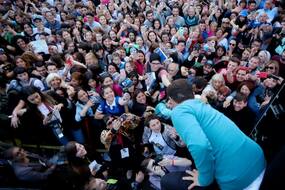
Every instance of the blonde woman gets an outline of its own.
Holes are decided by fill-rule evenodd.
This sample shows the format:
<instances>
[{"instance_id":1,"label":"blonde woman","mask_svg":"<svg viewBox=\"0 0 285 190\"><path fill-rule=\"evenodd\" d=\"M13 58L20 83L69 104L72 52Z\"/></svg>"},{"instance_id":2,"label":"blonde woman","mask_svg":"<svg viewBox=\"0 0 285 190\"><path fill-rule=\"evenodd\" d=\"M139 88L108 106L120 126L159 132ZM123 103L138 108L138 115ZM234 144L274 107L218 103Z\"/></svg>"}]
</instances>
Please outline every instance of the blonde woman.
<instances>
[{"instance_id":1,"label":"blonde woman","mask_svg":"<svg viewBox=\"0 0 285 190\"><path fill-rule=\"evenodd\" d=\"M207 102L208 102L209 99L213 99L212 100L217 98L217 93L219 89L223 86L225 86L225 81L223 76L224 75L216 73L218 74L213 75L209 83L202 92L201 99Z\"/></svg>"},{"instance_id":2,"label":"blonde woman","mask_svg":"<svg viewBox=\"0 0 285 190\"><path fill-rule=\"evenodd\" d=\"M258 57L260 58L259 70L261 70L265 69L265 67L269 62L271 58L271 54L266 50L263 50L258 53Z\"/></svg>"}]
</instances>

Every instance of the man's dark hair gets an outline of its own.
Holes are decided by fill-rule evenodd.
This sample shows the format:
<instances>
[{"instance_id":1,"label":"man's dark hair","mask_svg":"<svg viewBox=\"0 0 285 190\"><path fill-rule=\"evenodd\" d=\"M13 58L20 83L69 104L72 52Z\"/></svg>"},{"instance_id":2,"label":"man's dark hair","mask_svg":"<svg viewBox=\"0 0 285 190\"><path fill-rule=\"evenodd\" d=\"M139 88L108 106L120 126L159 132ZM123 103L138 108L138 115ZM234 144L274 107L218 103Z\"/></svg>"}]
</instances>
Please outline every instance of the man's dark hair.
<instances>
[{"instance_id":1,"label":"man's dark hair","mask_svg":"<svg viewBox=\"0 0 285 190\"><path fill-rule=\"evenodd\" d=\"M247 102L247 97L244 95L240 93L237 93L235 97L234 96L234 100L238 101L236 102L242 102L240 101Z\"/></svg>"},{"instance_id":2,"label":"man's dark hair","mask_svg":"<svg viewBox=\"0 0 285 190\"><path fill-rule=\"evenodd\" d=\"M257 4L256 1L252 0L251 0L247 3L250 4Z\"/></svg>"},{"instance_id":3,"label":"man's dark hair","mask_svg":"<svg viewBox=\"0 0 285 190\"><path fill-rule=\"evenodd\" d=\"M57 68L57 64L54 62L47 62L46 65L46 67L51 66L56 66Z\"/></svg>"},{"instance_id":4,"label":"man's dark hair","mask_svg":"<svg viewBox=\"0 0 285 190\"><path fill-rule=\"evenodd\" d=\"M28 73L27 69L23 67L16 67L14 70L14 72L16 75L21 74L27 72Z\"/></svg>"},{"instance_id":5,"label":"man's dark hair","mask_svg":"<svg viewBox=\"0 0 285 190\"><path fill-rule=\"evenodd\" d=\"M200 76L198 76L194 78L192 82L192 85L195 85L196 89L200 89L201 91L206 87L208 82L207 81L204 77Z\"/></svg>"},{"instance_id":6,"label":"man's dark hair","mask_svg":"<svg viewBox=\"0 0 285 190\"><path fill-rule=\"evenodd\" d=\"M43 62L36 62L35 65L35 67L40 67L45 66L45 63Z\"/></svg>"},{"instance_id":7,"label":"man's dark hair","mask_svg":"<svg viewBox=\"0 0 285 190\"><path fill-rule=\"evenodd\" d=\"M193 99L194 97L193 90L192 92L192 87L188 82L186 79L177 79L170 84L167 89L167 93L168 97L169 97L175 101L175 102L180 103L188 99Z\"/></svg>"},{"instance_id":8,"label":"man's dark hair","mask_svg":"<svg viewBox=\"0 0 285 190\"><path fill-rule=\"evenodd\" d=\"M147 12L146 10L146 17L148 14L152 14L154 12L152 10L148 10Z\"/></svg>"},{"instance_id":9,"label":"man's dark hair","mask_svg":"<svg viewBox=\"0 0 285 190\"><path fill-rule=\"evenodd\" d=\"M240 65L240 61L238 57L232 57L231 56L230 61L237 63L239 65Z\"/></svg>"},{"instance_id":10,"label":"man's dark hair","mask_svg":"<svg viewBox=\"0 0 285 190\"><path fill-rule=\"evenodd\" d=\"M156 120L154 119L160 120L160 118L154 114L153 114L149 116L145 119L144 123L145 127L146 125L148 128L151 120Z\"/></svg>"}]
</instances>

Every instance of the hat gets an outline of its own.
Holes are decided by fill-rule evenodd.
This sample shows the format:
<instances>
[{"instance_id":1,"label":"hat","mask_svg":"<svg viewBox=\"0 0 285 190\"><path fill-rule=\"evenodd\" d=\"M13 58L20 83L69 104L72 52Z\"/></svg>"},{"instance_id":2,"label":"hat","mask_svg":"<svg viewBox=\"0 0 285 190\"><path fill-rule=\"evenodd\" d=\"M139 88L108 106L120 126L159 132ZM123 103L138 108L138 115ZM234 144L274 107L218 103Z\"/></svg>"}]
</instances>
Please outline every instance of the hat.
<instances>
[{"instance_id":1,"label":"hat","mask_svg":"<svg viewBox=\"0 0 285 190\"><path fill-rule=\"evenodd\" d=\"M50 11L51 10L46 7L45 7L43 8L42 9L42 13L45 13Z\"/></svg>"},{"instance_id":2,"label":"hat","mask_svg":"<svg viewBox=\"0 0 285 190\"><path fill-rule=\"evenodd\" d=\"M239 13L239 16L247 17L248 15L247 9L246 11L245 9L243 10Z\"/></svg>"},{"instance_id":3,"label":"hat","mask_svg":"<svg viewBox=\"0 0 285 190\"><path fill-rule=\"evenodd\" d=\"M223 17L222 22L228 22L229 24L230 20L229 18L224 18Z\"/></svg>"},{"instance_id":4,"label":"hat","mask_svg":"<svg viewBox=\"0 0 285 190\"><path fill-rule=\"evenodd\" d=\"M152 53L150 56L150 62L156 61L156 60L160 62L161 62L160 56L156 53Z\"/></svg>"},{"instance_id":5,"label":"hat","mask_svg":"<svg viewBox=\"0 0 285 190\"><path fill-rule=\"evenodd\" d=\"M212 66L214 66L214 62L211 60L206 60L208 61L204 64L207 65L214 67Z\"/></svg>"},{"instance_id":6,"label":"hat","mask_svg":"<svg viewBox=\"0 0 285 190\"><path fill-rule=\"evenodd\" d=\"M39 16L37 16L33 18L33 22L36 22L34 21L38 20L42 21L42 18Z\"/></svg>"}]
</instances>

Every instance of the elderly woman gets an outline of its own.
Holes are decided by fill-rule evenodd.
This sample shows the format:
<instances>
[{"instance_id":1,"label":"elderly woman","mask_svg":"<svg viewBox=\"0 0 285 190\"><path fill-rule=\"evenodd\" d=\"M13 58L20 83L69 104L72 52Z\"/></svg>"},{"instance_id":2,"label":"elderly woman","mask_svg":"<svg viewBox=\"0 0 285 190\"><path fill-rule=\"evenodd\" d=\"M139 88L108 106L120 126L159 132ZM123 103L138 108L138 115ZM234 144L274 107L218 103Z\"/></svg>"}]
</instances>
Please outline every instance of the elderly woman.
<instances>
[{"instance_id":1,"label":"elderly woman","mask_svg":"<svg viewBox=\"0 0 285 190\"><path fill-rule=\"evenodd\" d=\"M220 87L225 86L225 82L224 78L222 74L217 74L213 75L209 83L202 92L202 95L201 95L204 100L215 99L217 97L217 93L220 88Z\"/></svg>"},{"instance_id":2,"label":"elderly woman","mask_svg":"<svg viewBox=\"0 0 285 190\"><path fill-rule=\"evenodd\" d=\"M61 87L64 87L65 85L65 84L62 78L59 74L55 73L50 73L46 78L46 84L49 85L47 86L51 88L51 90L55 90Z\"/></svg>"},{"instance_id":3,"label":"elderly woman","mask_svg":"<svg viewBox=\"0 0 285 190\"><path fill-rule=\"evenodd\" d=\"M258 56L260 59L259 69L262 70L265 68L265 67L269 62L271 58L271 54L266 50L263 50L259 52L258 55Z\"/></svg>"}]
</instances>

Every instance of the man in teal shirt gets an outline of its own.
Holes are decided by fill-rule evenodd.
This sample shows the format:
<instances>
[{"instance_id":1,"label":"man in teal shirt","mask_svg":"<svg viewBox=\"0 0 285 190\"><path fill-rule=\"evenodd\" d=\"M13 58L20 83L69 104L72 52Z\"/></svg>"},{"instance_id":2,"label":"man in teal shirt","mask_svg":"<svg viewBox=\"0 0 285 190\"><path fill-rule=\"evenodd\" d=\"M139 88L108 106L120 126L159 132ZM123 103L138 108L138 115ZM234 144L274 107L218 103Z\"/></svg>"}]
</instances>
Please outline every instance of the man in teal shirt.
<instances>
[{"instance_id":1,"label":"man in teal shirt","mask_svg":"<svg viewBox=\"0 0 285 190\"><path fill-rule=\"evenodd\" d=\"M169 102L173 108L171 116L172 121L178 133L187 146L194 160L197 170L189 172L190 176L183 178L194 181L188 188L190 189L195 186L209 186L215 179L222 190L229 190L258 189L266 166L266 163L262 149L252 140L239 130L239 129L232 121L209 105L195 98L191 87L185 79L178 79L171 84L167 89L167 93L169 97Z\"/></svg>"}]
</instances>

